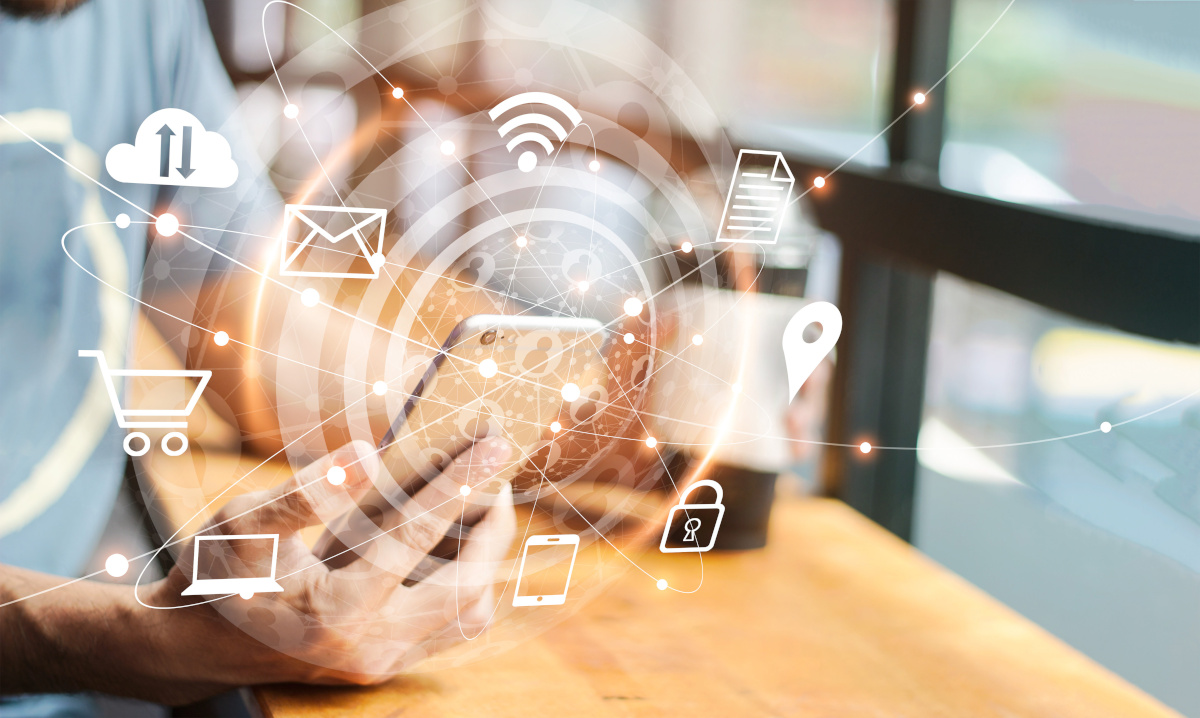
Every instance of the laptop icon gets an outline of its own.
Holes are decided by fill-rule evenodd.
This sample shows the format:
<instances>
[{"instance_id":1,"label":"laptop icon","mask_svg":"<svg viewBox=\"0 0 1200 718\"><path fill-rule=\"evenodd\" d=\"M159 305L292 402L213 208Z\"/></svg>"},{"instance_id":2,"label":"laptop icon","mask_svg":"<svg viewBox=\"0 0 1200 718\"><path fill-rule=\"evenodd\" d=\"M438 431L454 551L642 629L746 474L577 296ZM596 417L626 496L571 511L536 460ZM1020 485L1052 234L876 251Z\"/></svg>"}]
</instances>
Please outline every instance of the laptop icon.
<instances>
[{"instance_id":1,"label":"laptop icon","mask_svg":"<svg viewBox=\"0 0 1200 718\"><path fill-rule=\"evenodd\" d=\"M278 534L256 534L252 535L225 535L197 536L194 543L193 576L191 584L181 595L216 595L239 594L246 599L256 593L280 592L284 590L275 580L278 540ZM262 566L254 567L238 558L237 549L258 544L264 549L267 541L271 541L271 558L269 572ZM257 572L257 576L244 577L248 569Z\"/></svg>"}]
</instances>

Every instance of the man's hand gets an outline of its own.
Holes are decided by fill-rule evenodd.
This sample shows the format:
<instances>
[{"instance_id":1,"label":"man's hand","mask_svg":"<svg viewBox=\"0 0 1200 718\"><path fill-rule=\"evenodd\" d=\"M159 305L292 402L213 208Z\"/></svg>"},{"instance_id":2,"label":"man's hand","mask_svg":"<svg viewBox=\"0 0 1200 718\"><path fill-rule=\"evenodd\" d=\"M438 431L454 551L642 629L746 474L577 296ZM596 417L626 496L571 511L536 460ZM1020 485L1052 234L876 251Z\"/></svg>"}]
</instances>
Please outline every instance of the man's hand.
<instances>
[{"instance_id":1,"label":"man's hand","mask_svg":"<svg viewBox=\"0 0 1200 718\"><path fill-rule=\"evenodd\" d=\"M5 646L5 693L96 690L175 704L189 702L229 687L279 681L364 684L385 680L433 653L481 632L494 607L493 582L497 564L506 557L516 530L509 484L486 489L511 452L504 441L492 439L476 444L406 503L386 532L359 546L349 546L357 558L336 568L318 560L297 533L351 511L380 468L372 446L358 441L315 463L272 490L244 495L229 502L199 535L279 534L276 579L285 591L244 597L181 596L191 581L192 545L180 553L181 561L166 579L140 589L141 606L133 599L132 588L80 582L0 610L0 634ZM486 513L463 540L459 555L414 583L406 581L462 515ZM5 567L0 568L0 599L9 600L55 585L53 578ZM270 556L246 542L230 565L269 566ZM335 486L325 478L335 463L345 469L345 482ZM468 497L459 492L463 485L473 487Z\"/></svg>"}]
</instances>

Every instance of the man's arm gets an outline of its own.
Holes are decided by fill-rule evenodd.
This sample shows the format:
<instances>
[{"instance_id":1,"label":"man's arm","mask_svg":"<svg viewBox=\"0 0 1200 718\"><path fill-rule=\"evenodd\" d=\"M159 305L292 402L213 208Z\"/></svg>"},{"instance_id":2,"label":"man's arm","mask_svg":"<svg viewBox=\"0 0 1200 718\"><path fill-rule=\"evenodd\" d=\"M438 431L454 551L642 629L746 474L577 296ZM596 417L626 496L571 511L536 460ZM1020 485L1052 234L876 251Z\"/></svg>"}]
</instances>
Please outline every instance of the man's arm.
<instances>
[{"instance_id":1,"label":"man's arm","mask_svg":"<svg viewBox=\"0 0 1200 718\"><path fill-rule=\"evenodd\" d=\"M218 691L221 684L202 675L202 666L188 662L187 636L204 633L201 625L184 628L182 624L216 621L215 614L206 619L195 612L153 611L137 605L131 587L83 581L57 588L64 579L12 567L0 566L0 604L49 589L47 593L0 609L0 643L3 647L4 694L92 691L139 697L160 702L182 702ZM168 638L173 645L162 645Z\"/></svg>"},{"instance_id":2,"label":"man's arm","mask_svg":"<svg viewBox=\"0 0 1200 718\"><path fill-rule=\"evenodd\" d=\"M356 548L353 561L336 570L318 559L298 535L304 528L353 510L380 468L373 447L358 441L310 465L279 487L233 498L200 533L211 537L277 534L277 549L247 544L234 550L229 570L266 565L277 555L276 575L284 591L243 597L218 595L213 601L181 595L192 579L190 545L165 579L139 588L140 604L132 587L81 581L59 587L63 579L0 565L0 603L25 599L0 609L0 644L4 668L0 694L16 694L93 690L171 704L185 704L233 686L286 681L365 684L386 680L433 653L484 630L495 607L493 581L498 564L507 555L517 528L510 485L494 496L481 490L464 499L460 487L487 485L512 453L506 443L492 438L475 445L414 496L404 507L408 520ZM484 515L464 541L460 556L413 586L403 583L463 515ZM326 478L333 463L345 469L345 483L333 485Z\"/></svg>"}]
</instances>

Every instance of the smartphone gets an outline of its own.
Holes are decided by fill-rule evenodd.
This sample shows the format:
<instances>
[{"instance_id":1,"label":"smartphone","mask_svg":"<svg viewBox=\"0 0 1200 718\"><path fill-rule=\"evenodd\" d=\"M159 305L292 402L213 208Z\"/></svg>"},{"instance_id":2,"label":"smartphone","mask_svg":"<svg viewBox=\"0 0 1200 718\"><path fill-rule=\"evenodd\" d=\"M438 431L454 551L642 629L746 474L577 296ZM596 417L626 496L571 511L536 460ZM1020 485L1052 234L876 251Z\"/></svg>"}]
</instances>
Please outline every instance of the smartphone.
<instances>
[{"instance_id":1,"label":"smartphone","mask_svg":"<svg viewBox=\"0 0 1200 718\"><path fill-rule=\"evenodd\" d=\"M514 607L564 604L569 587L579 541L577 534L531 536L526 542L523 549L513 602Z\"/></svg>"},{"instance_id":2,"label":"smartphone","mask_svg":"<svg viewBox=\"0 0 1200 718\"><path fill-rule=\"evenodd\" d=\"M607 387L608 371L604 359L609 334L597 319L581 318L492 315L477 315L464 319L450 334L379 445L382 464L397 483L411 495L412 477L428 481L475 442L490 436L504 437L512 446L514 453L509 465L496 478L511 479L527 459L553 435L550 425L562 415L572 393L563 390L570 383L583 395L594 389Z\"/></svg>"},{"instance_id":3,"label":"smartphone","mask_svg":"<svg viewBox=\"0 0 1200 718\"><path fill-rule=\"evenodd\" d=\"M328 527L317 548L317 555L326 559L391 528L402 505L475 442L491 435L505 438L514 450L509 462L492 477L493 482L512 480L553 435L551 424L565 415L569 403L562 388L573 383L583 396L607 386L608 370L604 360L609 334L599 320L533 316L477 315L465 319L452 331L379 444L379 455L384 471L348 518ZM463 519L460 530L482 518L482 508ZM335 568L355 559L349 552L330 564ZM444 561L452 556L437 550L430 557ZM487 495L490 487L478 487Z\"/></svg>"}]
</instances>

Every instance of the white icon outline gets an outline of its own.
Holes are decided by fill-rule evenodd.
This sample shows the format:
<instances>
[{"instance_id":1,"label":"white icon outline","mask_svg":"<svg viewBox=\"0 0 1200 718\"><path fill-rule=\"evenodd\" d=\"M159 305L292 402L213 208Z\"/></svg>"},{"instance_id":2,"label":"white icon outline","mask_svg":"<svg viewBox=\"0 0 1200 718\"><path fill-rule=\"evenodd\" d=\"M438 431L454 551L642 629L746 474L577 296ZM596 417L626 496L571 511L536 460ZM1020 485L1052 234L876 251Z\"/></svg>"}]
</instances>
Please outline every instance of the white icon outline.
<instances>
[{"instance_id":1,"label":"white icon outline","mask_svg":"<svg viewBox=\"0 0 1200 718\"><path fill-rule=\"evenodd\" d=\"M795 398L803 384L827 355L831 352L840 336L843 322L838 308L830 302L818 301L806 305L796 312L788 322L783 333L782 343L789 385L789 401ZM821 326L821 335L811 343L804 340L804 329L815 322Z\"/></svg>"},{"instance_id":2,"label":"white icon outline","mask_svg":"<svg viewBox=\"0 0 1200 718\"><path fill-rule=\"evenodd\" d=\"M256 593L266 593L283 592L283 587L275 580L277 565L279 534L250 534L244 535L215 534L195 536L193 548L192 583L182 592L182 596L241 594L244 598ZM270 577L246 577L219 579L200 579L198 576L201 542L209 541L264 540L270 538L273 542Z\"/></svg>"},{"instance_id":3,"label":"white icon outline","mask_svg":"<svg viewBox=\"0 0 1200 718\"><path fill-rule=\"evenodd\" d=\"M384 258L382 250L387 214L385 209L286 204L280 240L280 259L279 274L283 276L336 278L378 278ZM302 270L293 268L302 252L311 246L314 240L322 238L333 244L337 244L351 234L362 257L368 259L372 272L337 272ZM349 215L355 222L351 227L335 235L329 232L314 219L305 215L305 213L324 212ZM289 254L289 235L294 221L308 226L309 232ZM363 235L368 233L359 230L377 221L379 227L373 251ZM355 218L354 215L361 215L361 219Z\"/></svg>"},{"instance_id":4,"label":"white icon outline","mask_svg":"<svg viewBox=\"0 0 1200 718\"><path fill-rule=\"evenodd\" d=\"M720 484L715 481L707 479L701 479L688 486L681 492L676 505L672 507L665 524L659 549L663 553L700 553L710 551L715 544L723 518L725 508L723 504L723 489ZM689 510L710 510L717 509L717 516L707 545L668 547L668 541L672 527L679 512L685 513ZM685 500L695 489L706 487L714 489L716 493L715 503L709 504L686 504ZM694 541L694 536L699 527L690 530ZM689 517L688 523L696 519Z\"/></svg>"},{"instance_id":5,"label":"white icon outline","mask_svg":"<svg viewBox=\"0 0 1200 718\"><path fill-rule=\"evenodd\" d=\"M121 143L110 148L105 157L105 169L116 180L123 183L173 186L227 188L236 182L239 172L227 140L217 132L207 130L196 116L179 108L164 108L152 113L139 125L133 144Z\"/></svg>"},{"instance_id":6,"label":"white icon outline","mask_svg":"<svg viewBox=\"0 0 1200 718\"><path fill-rule=\"evenodd\" d=\"M513 117L499 127L498 132L502 139L509 138L505 148L510 153L522 143L533 142L544 149L548 158L554 151L554 146L546 136L539 132L522 132L510 138L507 136L515 130L532 125L537 125L547 128L561 144L569 134L569 130L552 117L538 112L530 112ZM567 101L556 95L544 92L525 92L505 99L489 111L489 118L494 121L510 110L521 105L546 105L560 111L571 123L571 131L583 122L582 115ZM525 151L518 158L518 168L524 172L532 171L537 163L537 155L531 151Z\"/></svg>"},{"instance_id":7,"label":"white icon outline","mask_svg":"<svg viewBox=\"0 0 1200 718\"><path fill-rule=\"evenodd\" d=\"M186 419L195 408L212 375L212 370L150 370L112 369L108 365L102 350L79 350L78 356L95 358L98 362L119 427L125 429L186 429L188 425ZM114 377L131 378L161 377L197 380L196 389L183 409L126 409L122 407L121 398L116 389ZM139 457L147 453L152 445L148 435L140 431L128 432L123 442L124 451L131 456ZM188 437L177 430L166 434L161 441L162 450L170 456L179 456L188 449ZM182 445L177 449L171 449L168 442L172 439L178 439ZM143 446L137 450L132 449L132 442L134 438L142 440ZM172 420L181 417L185 420Z\"/></svg>"},{"instance_id":8,"label":"white icon outline","mask_svg":"<svg viewBox=\"0 0 1200 718\"><path fill-rule=\"evenodd\" d=\"M516 581L512 605L516 607L556 605L564 604L569 588L578 551L579 539L578 535L570 534L560 534L556 535L548 535L532 536L527 539L522 550L521 560ZM572 545L572 552L566 579L561 594L521 595L522 582L525 576L526 561L531 547L546 546L563 546Z\"/></svg>"},{"instance_id":9,"label":"white icon outline","mask_svg":"<svg viewBox=\"0 0 1200 718\"><path fill-rule=\"evenodd\" d=\"M777 243L796 180L781 152L742 149L739 153L718 230L717 242L771 245ZM751 157L768 158L773 169L768 173L749 171L743 165L744 160ZM752 165L749 169L755 170L765 168L767 163ZM755 214L770 210L770 215Z\"/></svg>"}]
</instances>

